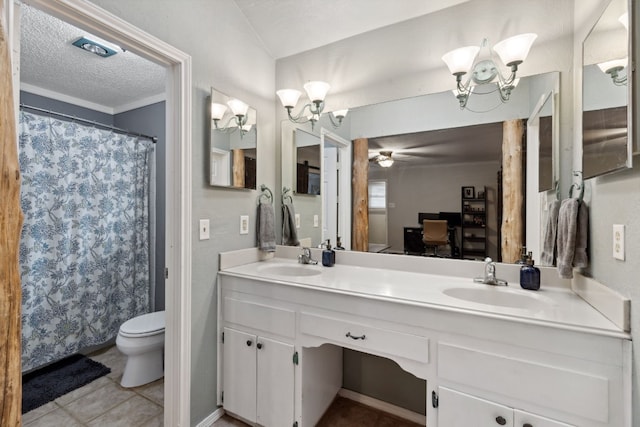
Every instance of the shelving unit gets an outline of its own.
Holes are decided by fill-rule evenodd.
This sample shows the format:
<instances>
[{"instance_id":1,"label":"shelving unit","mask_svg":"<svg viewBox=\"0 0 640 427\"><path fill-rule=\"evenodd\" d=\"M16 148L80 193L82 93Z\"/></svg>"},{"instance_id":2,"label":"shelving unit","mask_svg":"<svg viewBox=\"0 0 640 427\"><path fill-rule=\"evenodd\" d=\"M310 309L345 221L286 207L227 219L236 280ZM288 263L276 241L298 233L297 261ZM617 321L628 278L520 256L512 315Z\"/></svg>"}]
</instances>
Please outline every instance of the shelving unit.
<instances>
[{"instance_id":1,"label":"shelving unit","mask_svg":"<svg viewBox=\"0 0 640 427\"><path fill-rule=\"evenodd\" d=\"M483 260L487 255L487 234L486 230L487 220L487 210L486 187L461 187L461 210L462 216L461 235L461 257L464 259L478 259Z\"/></svg>"}]
</instances>

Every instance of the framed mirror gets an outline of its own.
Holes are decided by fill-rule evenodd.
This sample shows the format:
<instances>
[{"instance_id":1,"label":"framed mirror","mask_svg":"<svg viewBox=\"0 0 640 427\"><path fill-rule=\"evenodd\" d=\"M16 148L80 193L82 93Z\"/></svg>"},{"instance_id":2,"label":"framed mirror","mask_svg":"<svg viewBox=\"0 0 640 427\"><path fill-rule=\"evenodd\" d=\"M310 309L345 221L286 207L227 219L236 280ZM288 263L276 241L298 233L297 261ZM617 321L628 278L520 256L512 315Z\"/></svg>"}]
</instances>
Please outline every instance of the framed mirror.
<instances>
[{"instance_id":1,"label":"framed mirror","mask_svg":"<svg viewBox=\"0 0 640 427\"><path fill-rule=\"evenodd\" d=\"M629 60L633 42L629 36L630 21L630 9L633 3L628 0L612 0L583 43L583 95L582 112L583 116L582 143L583 177L585 179L613 172L622 169L631 167L633 152L631 94L632 79L630 73Z\"/></svg>"},{"instance_id":2,"label":"framed mirror","mask_svg":"<svg viewBox=\"0 0 640 427\"><path fill-rule=\"evenodd\" d=\"M257 157L257 111L238 99L229 96L212 88L210 108L211 116L209 158L209 184L213 186L243 189L256 189Z\"/></svg>"}]
</instances>

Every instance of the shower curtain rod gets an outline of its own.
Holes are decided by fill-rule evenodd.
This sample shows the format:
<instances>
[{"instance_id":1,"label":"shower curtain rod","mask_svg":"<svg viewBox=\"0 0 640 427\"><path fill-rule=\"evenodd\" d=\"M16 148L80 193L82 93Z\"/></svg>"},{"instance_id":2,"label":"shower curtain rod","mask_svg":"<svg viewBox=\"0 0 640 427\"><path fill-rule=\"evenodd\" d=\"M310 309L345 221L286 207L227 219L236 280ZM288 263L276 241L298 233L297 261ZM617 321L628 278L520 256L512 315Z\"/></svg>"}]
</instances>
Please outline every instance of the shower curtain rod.
<instances>
[{"instance_id":1,"label":"shower curtain rod","mask_svg":"<svg viewBox=\"0 0 640 427\"><path fill-rule=\"evenodd\" d=\"M73 121L81 122L95 126L99 126L105 128L122 133L133 135L150 139L154 144L157 143L158 138L155 136L150 136L140 133L134 132L124 129L109 125L86 119L78 118L78 117L65 114L32 106L25 104L19 103L21 109L24 108L41 112L69 119Z\"/></svg>"}]
</instances>

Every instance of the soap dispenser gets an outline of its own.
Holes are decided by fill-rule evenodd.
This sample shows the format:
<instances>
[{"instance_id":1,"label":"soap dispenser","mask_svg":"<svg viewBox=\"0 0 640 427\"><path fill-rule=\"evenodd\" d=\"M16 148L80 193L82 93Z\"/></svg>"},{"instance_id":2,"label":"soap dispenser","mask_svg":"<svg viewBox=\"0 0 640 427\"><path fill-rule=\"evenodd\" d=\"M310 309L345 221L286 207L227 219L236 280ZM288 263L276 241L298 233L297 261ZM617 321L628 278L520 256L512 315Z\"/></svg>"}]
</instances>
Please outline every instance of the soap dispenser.
<instances>
[{"instance_id":1,"label":"soap dispenser","mask_svg":"<svg viewBox=\"0 0 640 427\"><path fill-rule=\"evenodd\" d=\"M521 267L520 272L520 284L523 289L532 290L538 290L540 287L540 269L534 266L534 261L532 258L532 252L529 252L526 258L526 264Z\"/></svg>"},{"instance_id":2,"label":"soap dispenser","mask_svg":"<svg viewBox=\"0 0 640 427\"><path fill-rule=\"evenodd\" d=\"M331 248L330 239L327 239L326 246L322 253L322 262L323 266L330 267L332 267L335 263L335 251Z\"/></svg>"}]
</instances>

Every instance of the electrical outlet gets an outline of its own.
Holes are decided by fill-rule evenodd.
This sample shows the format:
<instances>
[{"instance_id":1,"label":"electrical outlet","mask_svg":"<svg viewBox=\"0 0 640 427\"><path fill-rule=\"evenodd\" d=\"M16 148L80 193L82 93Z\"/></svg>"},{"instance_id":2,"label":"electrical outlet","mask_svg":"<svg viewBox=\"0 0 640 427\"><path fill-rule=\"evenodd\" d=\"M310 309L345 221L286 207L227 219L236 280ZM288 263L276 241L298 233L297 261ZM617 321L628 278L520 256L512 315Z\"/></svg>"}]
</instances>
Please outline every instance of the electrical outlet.
<instances>
[{"instance_id":1,"label":"electrical outlet","mask_svg":"<svg viewBox=\"0 0 640 427\"><path fill-rule=\"evenodd\" d=\"M206 240L210 239L210 223L209 219L200 219L199 222L199 240Z\"/></svg>"},{"instance_id":2,"label":"electrical outlet","mask_svg":"<svg viewBox=\"0 0 640 427\"><path fill-rule=\"evenodd\" d=\"M620 224L613 224L613 258L624 261L625 259L625 226Z\"/></svg>"},{"instance_id":3,"label":"electrical outlet","mask_svg":"<svg viewBox=\"0 0 640 427\"><path fill-rule=\"evenodd\" d=\"M313 217L313 227L319 227L319 218L317 214L316 213Z\"/></svg>"},{"instance_id":4,"label":"electrical outlet","mask_svg":"<svg viewBox=\"0 0 640 427\"><path fill-rule=\"evenodd\" d=\"M247 215L241 215L240 218L240 233L241 235L250 233L249 232L249 216Z\"/></svg>"},{"instance_id":5,"label":"electrical outlet","mask_svg":"<svg viewBox=\"0 0 640 427\"><path fill-rule=\"evenodd\" d=\"M296 228L300 228L300 214L297 214L296 212L295 217L295 224Z\"/></svg>"}]
</instances>

